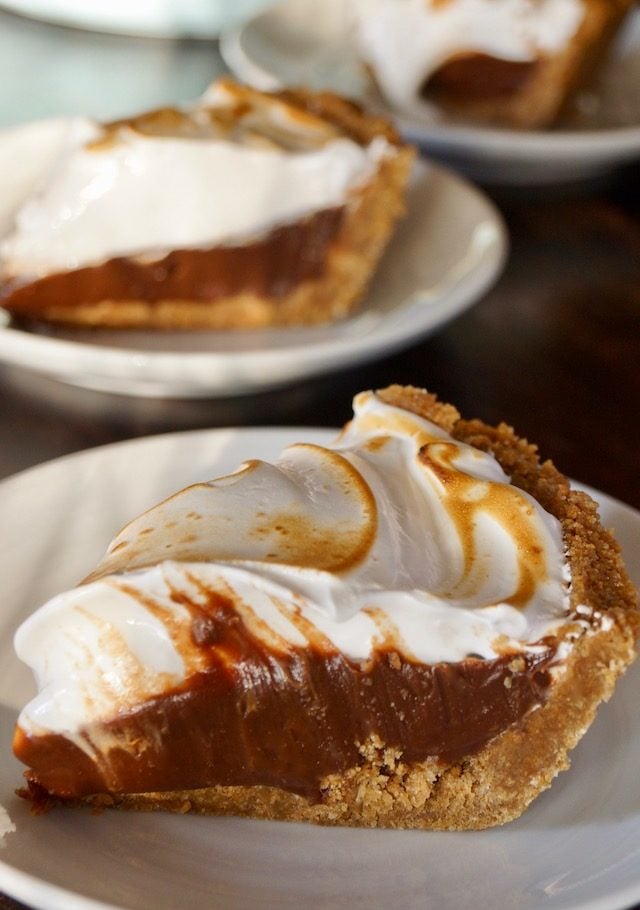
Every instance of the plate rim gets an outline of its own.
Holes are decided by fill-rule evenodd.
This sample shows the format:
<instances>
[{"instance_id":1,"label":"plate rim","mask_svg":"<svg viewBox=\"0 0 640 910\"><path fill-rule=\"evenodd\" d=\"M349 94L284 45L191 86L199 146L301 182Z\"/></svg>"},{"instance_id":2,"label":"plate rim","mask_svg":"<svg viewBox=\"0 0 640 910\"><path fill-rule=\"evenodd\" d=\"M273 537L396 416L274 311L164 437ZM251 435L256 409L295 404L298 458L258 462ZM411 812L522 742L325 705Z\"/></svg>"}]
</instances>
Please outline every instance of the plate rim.
<instances>
[{"instance_id":1,"label":"plate rim","mask_svg":"<svg viewBox=\"0 0 640 910\"><path fill-rule=\"evenodd\" d=\"M0 480L0 501L8 486L17 485L27 482L37 472L44 474L66 464L71 472L76 461L99 459L106 453L116 450L120 452L145 446L151 447L146 457L152 456L152 449L180 440L186 450L191 450L191 439L199 436L204 443L211 438L227 436L238 446L246 438L255 444L256 434L269 441L274 448L287 444L296 436L304 434L319 440L329 440L339 431L335 427L295 425L271 426L235 426L174 431L126 439L84 449L54 458L25 469ZM0 851L0 888L7 894L42 910L123 910L123 905L108 903L69 890L4 862ZM620 910L640 899L640 868L636 883L588 902L583 901L563 904L564 910ZM598 502L616 510L620 509L640 527L640 510L604 492L577 481L571 481L574 486L596 496ZM542 910L547 904L543 902L535 905ZM211 470L217 470L214 457ZM640 830L640 815L637 822Z\"/></svg>"}]
</instances>

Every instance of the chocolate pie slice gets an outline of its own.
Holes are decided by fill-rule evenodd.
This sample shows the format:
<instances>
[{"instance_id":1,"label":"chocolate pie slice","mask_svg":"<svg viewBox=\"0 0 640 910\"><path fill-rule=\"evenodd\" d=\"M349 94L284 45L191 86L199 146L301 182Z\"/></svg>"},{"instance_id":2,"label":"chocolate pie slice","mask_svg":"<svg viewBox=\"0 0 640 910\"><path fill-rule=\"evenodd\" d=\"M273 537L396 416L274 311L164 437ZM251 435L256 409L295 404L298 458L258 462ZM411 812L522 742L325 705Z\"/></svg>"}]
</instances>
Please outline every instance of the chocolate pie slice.
<instances>
[{"instance_id":1,"label":"chocolate pie slice","mask_svg":"<svg viewBox=\"0 0 640 910\"><path fill-rule=\"evenodd\" d=\"M386 121L364 114L358 107L336 95L303 90L263 93L224 78L213 84L197 104L185 109L163 109L106 125L79 118L70 123L67 146L48 176L16 213L13 227L0 243L0 304L17 318L67 324L132 328L256 328L261 326L323 323L346 316L360 301L404 207L405 191L414 154Z\"/></svg>"},{"instance_id":2,"label":"chocolate pie slice","mask_svg":"<svg viewBox=\"0 0 640 910\"><path fill-rule=\"evenodd\" d=\"M552 125L566 108L575 93L593 75L632 6L634 0L353 0L355 41L357 50L382 94L394 109L410 114L437 116L441 113L467 121L536 130Z\"/></svg>"},{"instance_id":3,"label":"chocolate pie slice","mask_svg":"<svg viewBox=\"0 0 640 910\"><path fill-rule=\"evenodd\" d=\"M15 735L14 752L27 766L27 793L38 807L59 803L231 814L342 825L454 829L482 828L512 820L568 765L568 755L634 656L640 613L616 543L599 522L596 505L507 427L462 420L456 410L423 391L397 386L356 396L354 417L331 445L294 444L273 464L249 460L229 476L188 487L134 520L116 535L101 563L81 585L54 598L25 622L16 635L16 652L34 670L40 693L21 711Z\"/></svg>"}]
</instances>

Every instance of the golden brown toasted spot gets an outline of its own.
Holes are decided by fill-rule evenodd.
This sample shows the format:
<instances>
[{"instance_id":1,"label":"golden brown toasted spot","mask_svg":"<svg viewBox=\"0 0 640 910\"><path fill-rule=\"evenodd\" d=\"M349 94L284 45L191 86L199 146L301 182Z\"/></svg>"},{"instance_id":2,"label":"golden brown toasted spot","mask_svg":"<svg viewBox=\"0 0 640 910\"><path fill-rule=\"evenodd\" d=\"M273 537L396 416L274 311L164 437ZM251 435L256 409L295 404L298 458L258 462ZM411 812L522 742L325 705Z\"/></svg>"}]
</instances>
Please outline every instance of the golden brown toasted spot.
<instances>
[{"instance_id":1,"label":"golden brown toasted spot","mask_svg":"<svg viewBox=\"0 0 640 910\"><path fill-rule=\"evenodd\" d=\"M364 445L364 448L373 453L381 451L383 448L391 442L392 438L391 436L378 435L367 440Z\"/></svg>"},{"instance_id":2,"label":"golden brown toasted spot","mask_svg":"<svg viewBox=\"0 0 640 910\"><path fill-rule=\"evenodd\" d=\"M77 607L77 613L94 626L98 632L98 654L110 656L119 666L120 679L116 685L109 674L99 672L95 676L95 685L91 694L85 692L84 699L88 711L100 716L103 702L109 703L120 698L122 680L126 680L126 687L130 697L143 701L147 699L156 687L171 689L175 682L173 675L150 670L147 665L136 656L122 632L106 619L99 617L87 610ZM82 649L86 666L96 663L96 656L89 646L83 644Z\"/></svg>"},{"instance_id":3,"label":"golden brown toasted spot","mask_svg":"<svg viewBox=\"0 0 640 910\"><path fill-rule=\"evenodd\" d=\"M293 564L313 569L341 573L351 570L366 558L374 542L377 531L378 518L375 497L365 480L346 458L334 451L311 444L301 444L294 448L311 450L317 454L327 472L327 493L335 489L351 511L343 518L332 516L326 517L321 510L319 514L285 510L270 514L266 520L255 524L248 534L260 537L276 537L275 545L266 558L273 561Z\"/></svg>"},{"instance_id":4,"label":"golden brown toasted spot","mask_svg":"<svg viewBox=\"0 0 640 910\"><path fill-rule=\"evenodd\" d=\"M491 517L509 534L515 545L518 570L518 582L516 590L505 601L515 607L523 608L530 600L540 583L548 578L548 569L538 530L536 512L520 491L510 484L480 480L461 471L454 465L460 451L456 443L439 440L422 446L418 458L439 481L442 490L441 500L457 530L457 536L462 546L464 570L460 582L451 590L442 593L452 596L463 596L472 594L482 582L484 569L478 558L476 531L478 519L481 514Z\"/></svg>"},{"instance_id":5,"label":"golden brown toasted spot","mask_svg":"<svg viewBox=\"0 0 640 910\"><path fill-rule=\"evenodd\" d=\"M318 627L303 615L298 604L279 601L275 601L276 606L285 618L288 619L300 634L307 642L309 647L317 654L326 656L337 653L336 649L330 639L321 632Z\"/></svg>"},{"instance_id":6,"label":"golden brown toasted spot","mask_svg":"<svg viewBox=\"0 0 640 910\"><path fill-rule=\"evenodd\" d=\"M87 150L96 152L107 151L117 144L123 130L129 130L146 137L159 139L210 140L220 139L250 145L263 144L265 148L283 149L292 151L320 147L343 132L333 123L302 105L288 102L274 94L267 94L222 78L218 84L225 89L227 96L225 104L215 106L204 104L190 110L166 107L143 113L134 117L117 120L104 125L101 137L87 143Z\"/></svg>"},{"instance_id":7,"label":"golden brown toasted spot","mask_svg":"<svg viewBox=\"0 0 640 910\"><path fill-rule=\"evenodd\" d=\"M387 612L377 607L371 606L363 608L362 612L369 616L373 621L376 627L376 639L374 647L374 651L383 651L395 653L395 649L401 648L405 654L410 653L410 648L406 647L411 644L404 641L397 626L390 617Z\"/></svg>"},{"instance_id":8,"label":"golden brown toasted spot","mask_svg":"<svg viewBox=\"0 0 640 910\"><path fill-rule=\"evenodd\" d=\"M518 570L517 588L507 600L512 606L522 608L528 603L540 583L546 580L548 572L544 551L536 524L536 514L532 506L515 487L507 483L488 482L477 479L457 469L454 463L460 452L456 443L447 441L412 422L412 413L428 419L449 432L453 431L459 420L458 412L449 406L440 404L434 397L416 388L393 386L376 393L383 402L408 412L391 415L367 414L367 427L374 432L378 429L381 435L390 430L413 435L421 447L419 459L438 480L442 501L456 527L463 552L464 573L460 582L453 590L433 592L451 596L470 595L482 582L484 569L478 558L475 532L478 516L482 513L491 517L512 537L515 545Z\"/></svg>"},{"instance_id":9,"label":"golden brown toasted spot","mask_svg":"<svg viewBox=\"0 0 640 910\"><path fill-rule=\"evenodd\" d=\"M190 674L199 672L204 666L201 652L195 647L190 632L180 617L175 616L173 611L162 605L152 596L127 583L125 577L106 577L105 583L127 595L139 603L164 626L176 649L182 656L185 666L185 673ZM198 604L191 604L191 598L184 593L171 589L170 598L174 603L178 603L191 612L191 608L198 610Z\"/></svg>"}]
</instances>

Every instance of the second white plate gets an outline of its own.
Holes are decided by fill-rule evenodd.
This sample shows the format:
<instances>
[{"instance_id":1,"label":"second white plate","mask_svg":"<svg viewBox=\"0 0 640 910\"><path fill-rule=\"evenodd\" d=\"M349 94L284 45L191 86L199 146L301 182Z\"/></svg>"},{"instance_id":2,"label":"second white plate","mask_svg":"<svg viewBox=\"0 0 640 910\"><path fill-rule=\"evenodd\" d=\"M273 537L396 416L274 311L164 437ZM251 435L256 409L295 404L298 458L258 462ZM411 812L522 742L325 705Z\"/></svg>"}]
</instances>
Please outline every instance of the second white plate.
<instances>
[{"instance_id":1,"label":"second white plate","mask_svg":"<svg viewBox=\"0 0 640 910\"><path fill-rule=\"evenodd\" d=\"M447 164L478 180L497 183L542 184L592 177L640 156L640 9L631 14L595 87L581 98L584 110L579 123L552 130L531 132L473 126L449 121L443 114L438 120L400 114L382 106L382 112L394 117L405 136ZM350 43L348 0L324 0L321 5L312 0L284 0L222 36L221 50L226 63L238 76L262 88L270 89L289 84L305 84L317 88L328 88L380 106Z\"/></svg>"},{"instance_id":2,"label":"second white plate","mask_svg":"<svg viewBox=\"0 0 640 910\"><path fill-rule=\"evenodd\" d=\"M0 483L0 575L4 589L0 606L0 889L41 910L176 910L299 910L302 906L332 910L385 910L389 908L453 910L617 910L640 900L640 794L637 786L640 757L640 663L631 670L573 755L571 768L517 821L498 829L461 833L318 828L296 824L162 814L106 812L97 817L85 811L61 810L36 818L13 792L20 784L22 766L11 754L10 741L18 710L36 691L29 673L13 653L12 636L18 624L46 598L78 581L99 559L112 535L128 519L183 485L230 471L247 456L272 460L285 445L302 440L322 443L334 436L329 430L250 428L163 435L94 449L44 464ZM640 515L629 507L598 493L604 524L615 528L635 580L640 582Z\"/></svg>"},{"instance_id":3,"label":"second white plate","mask_svg":"<svg viewBox=\"0 0 640 910\"><path fill-rule=\"evenodd\" d=\"M157 332L50 329L25 330L0 317L0 362L20 366L72 384L121 394L172 397L230 396L268 389L382 356L420 340L476 302L495 280L504 263L507 244L503 221L487 197L464 181L442 168L420 163L408 195L408 216L402 221L374 277L363 305L355 317L323 327L225 332ZM13 211L55 154L65 130L65 121L55 120L31 124L0 133L0 236L7 228Z\"/></svg>"}]
</instances>

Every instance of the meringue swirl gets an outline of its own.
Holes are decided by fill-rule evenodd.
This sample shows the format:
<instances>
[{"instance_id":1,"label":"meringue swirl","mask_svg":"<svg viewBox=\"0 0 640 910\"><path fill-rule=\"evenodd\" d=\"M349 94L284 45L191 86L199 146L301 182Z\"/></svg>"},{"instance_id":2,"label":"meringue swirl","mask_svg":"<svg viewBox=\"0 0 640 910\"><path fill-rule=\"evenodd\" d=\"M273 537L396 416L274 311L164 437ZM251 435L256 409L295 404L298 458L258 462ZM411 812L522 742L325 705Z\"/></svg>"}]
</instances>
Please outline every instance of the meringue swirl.
<instances>
[{"instance_id":1,"label":"meringue swirl","mask_svg":"<svg viewBox=\"0 0 640 910\"><path fill-rule=\"evenodd\" d=\"M288 447L274 464L251 460L230 475L184 489L134 520L116 535L101 563L85 583L52 599L24 623L16 635L17 654L34 670L41 692L22 712L18 725L28 733L56 732L70 735L88 724L121 713L176 687L205 668L206 611L223 602L253 637L277 655L305 647L328 656L337 652L348 661L366 663L383 650L421 664L464 661L469 655L489 659L541 651L540 641L568 619L570 578L559 522L510 480L493 456L460 442L429 421L366 392L355 397L353 419L329 447L301 444ZM194 633L193 609L203 613L202 636ZM222 648L218 658L233 665L233 655Z\"/></svg>"}]
</instances>

